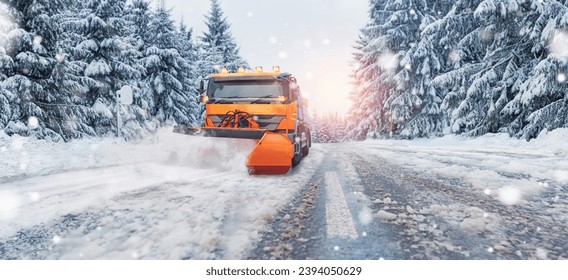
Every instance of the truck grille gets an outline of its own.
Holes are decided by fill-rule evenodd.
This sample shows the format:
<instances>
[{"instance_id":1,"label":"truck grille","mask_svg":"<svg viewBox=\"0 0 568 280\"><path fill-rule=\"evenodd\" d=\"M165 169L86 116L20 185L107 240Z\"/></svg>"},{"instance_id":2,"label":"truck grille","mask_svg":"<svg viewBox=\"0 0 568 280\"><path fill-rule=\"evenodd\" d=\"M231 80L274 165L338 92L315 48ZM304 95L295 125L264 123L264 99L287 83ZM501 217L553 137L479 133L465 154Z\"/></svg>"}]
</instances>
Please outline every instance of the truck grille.
<instances>
[{"instance_id":1,"label":"truck grille","mask_svg":"<svg viewBox=\"0 0 568 280\"><path fill-rule=\"evenodd\" d=\"M259 125L261 130L262 129L271 130L276 130L281 121L285 118L285 116L271 115L256 115L255 114L254 119ZM219 125L225 116L226 115L210 115L208 116L215 126L219 126Z\"/></svg>"}]
</instances>

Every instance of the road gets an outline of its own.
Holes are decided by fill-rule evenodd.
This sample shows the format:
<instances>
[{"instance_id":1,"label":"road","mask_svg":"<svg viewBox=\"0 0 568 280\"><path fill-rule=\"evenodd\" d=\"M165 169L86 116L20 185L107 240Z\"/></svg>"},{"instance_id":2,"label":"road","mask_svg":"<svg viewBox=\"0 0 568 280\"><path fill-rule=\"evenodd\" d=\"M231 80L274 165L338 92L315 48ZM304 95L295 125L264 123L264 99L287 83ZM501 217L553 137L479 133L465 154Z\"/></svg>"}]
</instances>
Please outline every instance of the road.
<instances>
[{"instance_id":1,"label":"road","mask_svg":"<svg viewBox=\"0 0 568 280\"><path fill-rule=\"evenodd\" d=\"M213 168L196 168L195 152L180 153L176 143L149 152L147 147L122 152L126 159L133 153L163 154L96 167L62 170L40 174L2 178L0 191L15 197L12 208L0 212L0 259L388 259L568 259L568 205L568 189L562 169L566 167L566 155L525 153L517 151L466 150L359 143L315 145L307 159L285 176L248 176L240 163L246 153L229 159L212 159L220 154L206 155ZM556 170L550 170L550 161L555 161Z\"/></svg>"},{"instance_id":2,"label":"road","mask_svg":"<svg viewBox=\"0 0 568 280\"><path fill-rule=\"evenodd\" d=\"M265 236L249 258L256 259L480 259L568 259L568 246L565 241L568 237L566 197L568 188L564 185L552 188L548 184L545 191L531 197L519 205L510 205L490 195L487 189L477 189L462 179L436 176L418 171L414 168L389 161L388 149L397 153L402 153L401 148L383 147L379 149L387 155L383 158L358 145L341 144L327 146L324 159L302 195L296 198L294 205L278 215L270 233ZM465 156L470 165L478 164L488 158L495 157L495 153L473 152ZM507 161L520 157L532 163L536 155L502 154ZM421 156L431 159L448 151L430 150ZM516 180L531 176L525 173L508 173L503 176ZM450 167L465 159L450 154L454 162L448 163L446 158L441 159ZM348 216L337 218L345 206ZM416 151L406 151L417 157ZM336 187L342 190L338 198Z\"/></svg>"}]
</instances>

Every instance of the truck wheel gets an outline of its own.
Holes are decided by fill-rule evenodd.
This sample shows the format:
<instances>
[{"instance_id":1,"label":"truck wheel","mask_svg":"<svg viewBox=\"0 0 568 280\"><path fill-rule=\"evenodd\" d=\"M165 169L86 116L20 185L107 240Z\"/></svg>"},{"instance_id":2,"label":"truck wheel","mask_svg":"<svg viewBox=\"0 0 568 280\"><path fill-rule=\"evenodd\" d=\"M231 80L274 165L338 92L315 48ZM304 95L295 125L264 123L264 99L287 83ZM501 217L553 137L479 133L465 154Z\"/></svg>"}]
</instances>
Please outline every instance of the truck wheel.
<instances>
[{"instance_id":1,"label":"truck wheel","mask_svg":"<svg viewBox=\"0 0 568 280\"><path fill-rule=\"evenodd\" d=\"M311 146L311 137L310 132L311 131L307 130L307 145L304 147L302 147L302 153L303 157L306 157L309 153L309 149Z\"/></svg>"},{"instance_id":2,"label":"truck wheel","mask_svg":"<svg viewBox=\"0 0 568 280\"><path fill-rule=\"evenodd\" d=\"M297 166L300 162L302 158L302 153L297 150L301 148L300 147L299 145L295 145L294 154L293 158L292 159L292 167L293 167Z\"/></svg>"},{"instance_id":3,"label":"truck wheel","mask_svg":"<svg viewBox=\"0 0 568 280\"><path fill-rule=\"evenodd\" d=\"M305 157L309 154L309 147L307 144L306 146L302 148L302 156Z\"/></svg>"}]
</instances>

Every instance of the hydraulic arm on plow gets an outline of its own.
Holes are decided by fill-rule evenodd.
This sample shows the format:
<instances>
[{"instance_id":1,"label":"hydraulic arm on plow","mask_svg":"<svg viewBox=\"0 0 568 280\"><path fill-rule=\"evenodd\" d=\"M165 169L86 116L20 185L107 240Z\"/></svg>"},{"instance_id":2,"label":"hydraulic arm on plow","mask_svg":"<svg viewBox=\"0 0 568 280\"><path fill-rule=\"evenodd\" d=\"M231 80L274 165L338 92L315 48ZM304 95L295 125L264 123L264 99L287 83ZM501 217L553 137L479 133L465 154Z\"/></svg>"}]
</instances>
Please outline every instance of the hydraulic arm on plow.
<instances>
[{"instance_id":1,"label":"hydraulic arm on plow","mask_svg":"<svg viewBox=\"0 0 568 280\"><path fill-rule=\"evenodd\" d=\"M205 82L201 81L201 102L205 103L206 113L203 127L178 126L174 128L175 132L193 135L200 135L208 137L217 137L251 139L256 140L256 145L248 155L246 163L249 174L253 175L272 174L285 174L304 157L308 155L311 144L310 130L306 122L305 117L307 102L301 95L300 89L295 78L290 73L280 73L279 67L273 67L272 72L264 72L262 67L256 67L254 72L246 72L244 68L239 68L236 73L231 73L225 68L218 74L209 76L207 90L205 90Z\"/></svg>"}]
</instances>

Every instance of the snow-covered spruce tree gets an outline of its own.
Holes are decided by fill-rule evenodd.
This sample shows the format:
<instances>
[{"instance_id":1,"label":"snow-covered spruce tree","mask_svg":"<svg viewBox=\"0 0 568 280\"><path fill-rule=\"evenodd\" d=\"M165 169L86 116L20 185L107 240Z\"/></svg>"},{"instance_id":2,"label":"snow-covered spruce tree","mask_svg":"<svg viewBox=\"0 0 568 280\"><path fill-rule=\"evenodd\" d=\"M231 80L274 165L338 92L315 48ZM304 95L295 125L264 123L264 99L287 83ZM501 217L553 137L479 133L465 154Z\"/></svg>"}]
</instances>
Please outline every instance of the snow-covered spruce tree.
<instances>
[{"instance_id":1,"label":"snow-covered spruce tree","mask_svg":"<svg viewBox=\"0 0 568 280\"><path fill-rule=\"evenodd\" d=\"M154 118L156 110L155 97L150 85L145 77L147 76L146 72L147 70L143 65L143 63L147 57L151 55L146 51L152 46L150 43L152 35L149 30L149 26L153 15L150 9L150 2L146 0L135 0L130 4L126 6L125 18L133 25L133 36L136 43L136 48L139 53L137 64L142 75L141 79L134 80L133 88L135 96L134 104L140 107L146 118L146 121L149 129L156 129L159 125L159 121Z\"/></svg>"},{"instance_id":2,"label":"snow-covered spruce tree","mask_svg":"<svg viewBox=\"0 0 568 280\"><path fill-rule=\"evenodd\" d=\"M351 114L358 119L359 126L349 132L349 138L359 139L387 134L391 131L405 137L428 136L432 133L439 134L443 127L443 113L440 108L441 93L434 88L432 80L442 67L436 41L421 40L421 31L438 18L444 16L451 8L452 1L436 1L409 0L405 1L371 1L370 21L362 30L354 55L356 68L352 76L354 83L353 91L350 96L354 103Z\"/></svg>"},{"instance_id":3,"label":"snow-covered spruce tree","mask_svg":"<svg viewBox=\"0 0 568 280\"><path fill-rule=\"evenodd\" d=\"M135 0L126 7L125 15L125 19L129 21L133 24L133 32L137 42L136 46L137 46L139 51L143 51L144 49L148 47L147 43L149 39L152 34L150 32L148 28L151 20L150 3L145 0Z\"/></svg>"},{"instance_id":4,"label":"snow-covered spruce tree","mask_svg":"<svg viewBox=\"0 0 568 280\"><path fill-rule=\"evenodd\" d=\"M114 133L116 129L116 109L117 101L116 92L125 85L136 85L136 81L140 79L142 69L137 63L137 59L140 55L135 46L133 25L128 21L124 19L125 0L109 1L90 0L83 4L81 9L75 13L71 13L61 20L64 31L69 33L69 41L71 45L63 51L69 55L69 61L79 61L83 68L83 75L95 83L84 84L84 89L80 96L82 104L94 110L95 114L87 125L93 128L96 135L105 135ZM125 124L123 132L127 137L134 137L136 133L144 130L146 116L144 111L138 106L128 106L127 108L121 107L121 112L125 118ZM139 105L140 97L135 95L134 101Z\"/></svg>"},{"instance_id":5,"label":"snow-covered spruce tree","mask_svg":"<svg viewBox=\"0 0 568 280\"><path fill-rule=\"evenodd\" d=\"M479 25L480 30L474 38L474 43L469 42L460 48L478 52L483 56L480 61L481 69L471 76L471 83L459 105L453 112L453 118L452 131L460 133L465 133L469 135L481 135L489 132L496 133L511 120L508 118L504 118L501 112L508 102L519 92L520 84L526 80L528 72L536 65L530 50L531 43L528 39L528 30L533 24L536 15L531 5L538 2L510 0L505 1L485 0L480 3L474 11L475 20ZM475 49L470 49L477 44L482 46L482 51Z\"/></svg>"},{"instance_id":6,"label":"snow-covered spruce tree","mask_svg":"<svg viewBox=\"0 0 568 280\"><path fill-rule=\"evenodd\" d=\"M441 134L444 124L444 115L440 108L441 100L441 94L433 85L432 81L442 68L443 60L437 40L433 40L421 34L423 30L432 24L448 10L450 6L449 1L434 1L430 4L426 1L408 1L401 3L396 3L392 6L387 4L386 9L396 9L394 22L389 22L390 28L394 30L395 37L391 35L391 39L400 42L395 60L399 65L393 65L393 75L387 77L387 83L391 85L390 89L390 96L385 105L385 109L392 118L393 133L406 138L419 137L424 137ZM395 36L401 36L397 33L400 28L409 34L405 40L400 40Z\"/></svg>"},{"instance_id":7,"label":"snow-covered spruce tree","mask_svg":"<svg viewBox=\"0 0 568 280\"><path fill-rule=\"evenodd\" d=\"M189 116L190 117L189 124L194 125L199 125L201 121L200 118L201 108L199 101L199 74L197 60L198 62L198 52L193 37L193 29L188 30L183 21L180 25L179 31L177 35L178 41L178 49L182 58L186 61L187 67L182 69L182 83L184 92L188 98Z\"/></svg>"},{"instance_id":8,"label":"snow-covered spruce tree","mask_svg":"<svg viewBox=\"0 0 568 280\"><path fill-rule=\"evenodd\" d=\"M220 6L219 0L211 0L211 9L206 18L207 31L200 37L201 41L201 47L203 50L201 66L202 76L205 77L213 73L217 72L220 67L225 67L233 71L240 67L248 68L248 64L239 54L239 49L229 30L230 26Z\"/></svg>"},{"instance_id":9,"label":"snow-covered spruce tree","mask_svg":"<svg viewBox=\"0 0 568 280\"><path fill-rule=\"evenodd\" d=\"M568 127L568 86L565 81L568 74L568 53L565 48L568 43L568 1L527 1L522 7L526 13L531 13L522 27L523 41L519 43L525 51L526 55L522 57L524 64L533 67L516 71L521 73L517 75L519 80L515 84L515 92L518 92L502 111L504 118L511 120L507 128L510 133L524 138L528 140L537 136L543 130L551 130L562 127Z\"/></svg>"},{"instance_id":10,"label":"snow-covered spruce tree","mask_svg":"<svg viewBox=\"0 0 568 280\"><path fill-rule=\"evenodd\" d=\"M445 58L439 75L433 81L443 99L441 108L448 118L447 127L444 132L464 133L470 125L468 116L460 115L459 111L470 89L485 68L485 50L492 38L490 31L484 28L476 17L474 11L482 1L473 1L465 0L456 2L453 8L447 15L428 26L423 32L423 36L433 42L439 42L439 46L443 51Z\"/></svg>"},{"instance_id":11,"label":"snow-covered spruce tree","mask_svg":"<svg viewBox=\"0 0 568 280\"><path fill-rule=\"evenodd\" d=\"M188 64L180 54L178 48L180 45L174 24L171 18L169 10L166 10L162 1L152 16L148 29L150 34L148 43L150 47L145 51L144 58L140 61L146 70L146 73L144 78L149 85L155 102L155 107L151 114L156 116L159 121L168 123L189 124L194 123L195 119L192 114L189 93L185 91L183 83L189 75L186 71L190 71Z\"/></svg>"},{"instance_id":12,"label":"snow-covered spruce tree","mask_svg":"<svg viewBox=\"0 0 568 280\"><path fill-rule=\"evenodd\" d=\"M14 67L13 59L5 53L8 42L8 33L15 28L15 24L11 18L9 6L4 1L0 1L0 131L4 128L12 118L10 103L13 103L14 94L3 88L3 83L8 77L13 75Z\"/></svg>"},{"instance_id":13,"label":"snow-covered spruce tree","mask_svg":"<svg viewBox=\"0 0 568 280\"><path fill-rule=\"evenodd\" d=\"M5 80L1 82L5 92L11 92L10 100L10 121L4 129L9 134L17 134L42 138L60 139L60 136L51 129L52 119L50 103L57 100L58 93L54 88L51 76L53 72L55 62L54 55L58 39L57 26L54 16L68 6L68 1L62 0L53 1L41 0L27 1L14 0L10 1L3 1L3 6L15 24L6 36L1 36L0 40L4 41L3 54L11 58L13 69L10 76L6 75Z\"/></svg>"},{"instance_id":14,"label":"snow-covered spruce tree","mask_svg":"<svg viewBox=\"0 0 568 280\"><path fill-rule=\"evenodd\" d=\"M378 78L382 72L380 65L377 62L378 58L377 53L368 48L371 43L377 41L379 36L377 29L380 24L379 18L383 9L383 1L372 1L370 4L369 16L370 16L369 22L360 31L359 38L355 46L355 50L353 54L353 64L354 69L351 75L353 87L349 96L353 103L349 113L351 119L355 125L349 130L348 135L349 139L363 140L372 134L376 134L376 130L385 130L385 116L383 108L386 100L386 86L378 82Z\"/></svg>"}]
</instances>

